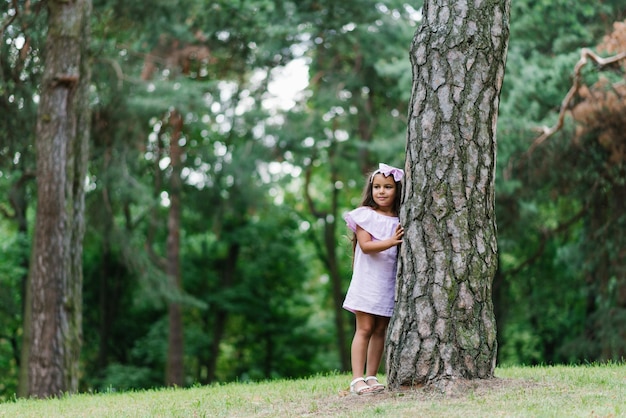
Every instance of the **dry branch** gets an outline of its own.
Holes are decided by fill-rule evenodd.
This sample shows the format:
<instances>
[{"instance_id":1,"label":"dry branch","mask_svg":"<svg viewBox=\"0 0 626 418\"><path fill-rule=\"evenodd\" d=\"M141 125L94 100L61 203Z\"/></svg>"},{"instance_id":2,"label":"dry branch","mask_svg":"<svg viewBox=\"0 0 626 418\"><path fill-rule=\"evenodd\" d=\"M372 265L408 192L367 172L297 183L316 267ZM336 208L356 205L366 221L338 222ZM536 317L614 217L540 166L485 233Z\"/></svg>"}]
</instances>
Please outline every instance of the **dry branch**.
<instances>
[{"instance_id":1,"label":"dry branch","mask_svg":"<svg viewBox=\"0 0 626 418\"><path fill-rule=\"evenodd\" d=\"M581 86L581 73L584 66L591 60L597 64L601 68L619 61L626 58L626 51L614 56L605 58L600 57L591 50L587 48L583 48L581 52L581 57L574 67L574 73L572 86L561 103L557 124L552 127L542 127L542 133L532 143L526 153L527 156L530 156L537 146L538 146L561 129L563 125L566 112L570 110L570 106L573 99L578 92Z\"/></svg>"},{"instance_id":2,"label":"dry branch","mask_svg":"<svg viewBox=\"0 0 626 418\"><path fill-rule=\"evenodd\" d=\"M511 178L513 169L520 166L526 159L530 157L536 148L557 132L563 127L566 113L572 109L572 103L574 98L579 93L582 78L581 74L584 67L591 60L601 68L608 66L626 58L626 51L607 58L601 57L588 48L581 49L581 57L574 67L573 79L572 86L565 96L561 103L557 122L554 126L550 127L545 126L540 128L541 134L533 140L527 151L520 156L516 165L512 158L504 171L503 175L505 179Z\"/></svg>"}]
</instances>

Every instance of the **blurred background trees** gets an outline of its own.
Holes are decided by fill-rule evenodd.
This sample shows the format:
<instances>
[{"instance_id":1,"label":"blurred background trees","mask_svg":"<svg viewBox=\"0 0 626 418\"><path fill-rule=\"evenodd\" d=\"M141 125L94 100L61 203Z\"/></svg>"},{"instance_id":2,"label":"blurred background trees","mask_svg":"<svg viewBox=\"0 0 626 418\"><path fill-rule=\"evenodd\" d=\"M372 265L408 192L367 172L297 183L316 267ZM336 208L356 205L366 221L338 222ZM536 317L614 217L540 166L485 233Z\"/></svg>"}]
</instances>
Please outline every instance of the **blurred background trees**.
<instances>
[{"instance_id":1,"label":"blurred background trees","mask_svg":"<svg viewBox=\"0 0 626 418\"><path fill-rule=\"evenodd\" d=\"M500 269L494 284L500 346L500 362L532 364L624 359L626 349L624 290L626 283L623 234L625 217L623 209L624 159L617 156L625 144L623 104L624 60L604 67L591 62L576 71L583 49L588 47L605 57L625 52L623 28L626 9L618 2L609 1L601 3L558 1L516 2L512 5L511 40L498 126L498 177L496 201L500 257ZM556 127L561 112L564 118L563 126L541 143L541 137L546 129Z\"/></svg>"},{"instance_id":2,"label":"blurred background trees","mask_svg":"<svg viewBox=\"0 0 626 418\"><path fill-rule=\"evenodd\" d=\"M92 85L89 99L93 114L85 209L82 376L80 390L143 388L165 385L302 376L325 371L346 369L353 318L339 307L349 280L352 250L341 215L358 204L364 173L381 161L403 165L411 77L408 49L420 19L420 2L358 0L353 2L245 0L156 2L94 0L91 43ZM608 66L586 65L581 71L581 86L566 109L563 127L528 153L542 126L554 127L584 47L606 57L625 51L623 23L626 11L620 1L518 1L512 5L510 44L498 124L498 166L496 200L500 262L494 288L500 363L530 364L622 359L626 348L626 288L624 230L624 60ZM0 4L0 376L0 398L7 399L16 392L23 330L23 302L36 208L35 125L47 19L42 1L20 2L5 0ZM180 381L166 380L167 364L175 364L180 356ZM170 320L171 307L179 307L179 320Z\"/></svg>"}]
</instances>

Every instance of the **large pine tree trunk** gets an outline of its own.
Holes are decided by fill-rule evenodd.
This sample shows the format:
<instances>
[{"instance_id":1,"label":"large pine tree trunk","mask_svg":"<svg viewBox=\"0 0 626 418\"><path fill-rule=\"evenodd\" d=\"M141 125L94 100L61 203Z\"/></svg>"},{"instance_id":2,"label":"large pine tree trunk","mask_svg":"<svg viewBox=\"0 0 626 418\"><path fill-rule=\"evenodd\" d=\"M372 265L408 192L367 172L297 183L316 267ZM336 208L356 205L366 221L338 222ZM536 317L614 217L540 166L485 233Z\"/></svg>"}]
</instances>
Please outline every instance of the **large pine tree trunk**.
<instances>
[{"instance_id":1,"label":"large pine tree trunk","mask_svg":"<svg viewBox=\"0 0 626 418\"><path fill-rule=\"evenodd\" d=\"M434 384L443 388L460 378L488 378L493 376L497 351L496 328L491 297L491 287L497 264L496 227L494 209L494 182L496 151L496 124L500 91L503 79L508 42L510 1L472 2L453 0L434 1L426 0L423 9L423 21L412 43L413 88L409 116L405 186L400 217L405 229L405 236L399 255L397 302L388 332L387 370L390 387L397 388L402 385Z\"/></svg>"},{"instance_id":2,"label":"large pine tree trunk","mask_svg":"<svg viewBox=\"0 0 626 418\"><path fill-rule=\"evenodd\" d=\"M82 242L84 230L84 181L86 173L88 140L90 122L88 96L90 73L87 58L87 48L89 41L89 18L91 11L91 0L61 1L49 0L49 19L45 67L42 82L36 131L37 169L37 210L26 303L24 342L20 394L36 397L48 397L78 390L79 358L82 336Z\"/></svg>"}]
</instances>

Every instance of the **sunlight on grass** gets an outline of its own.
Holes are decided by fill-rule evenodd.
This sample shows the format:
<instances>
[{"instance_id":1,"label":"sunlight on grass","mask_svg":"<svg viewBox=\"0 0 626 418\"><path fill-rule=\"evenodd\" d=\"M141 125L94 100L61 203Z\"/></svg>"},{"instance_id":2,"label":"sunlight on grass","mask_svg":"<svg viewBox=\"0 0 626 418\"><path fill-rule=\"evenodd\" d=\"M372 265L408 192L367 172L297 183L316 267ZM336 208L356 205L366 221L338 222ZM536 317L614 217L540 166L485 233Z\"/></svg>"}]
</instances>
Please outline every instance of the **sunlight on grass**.
<instances>
[{"instance_id":1,"label":"sunlight on grass","mask_svg":"<svg viewBox=\"0 0 626 418\"><path fill-rule=\"evenodd\" d=\"M305 416L370 417L493 417L617 417L626 416L626 364L610 364L604 365L569 367L564 366L546 367L509 367L496 369L496 379L482 382L469 382L462 393L446 395L430 390L419 389L368 396L350 395L347 390L350 377L346 374L334 374L295 380L282 380L254 383L237 383L195 387L187 389L169 389L88 395L83 394L48 400L19 400L0 404L0 417L300 417Z\"/></svg>"}]
</instances>

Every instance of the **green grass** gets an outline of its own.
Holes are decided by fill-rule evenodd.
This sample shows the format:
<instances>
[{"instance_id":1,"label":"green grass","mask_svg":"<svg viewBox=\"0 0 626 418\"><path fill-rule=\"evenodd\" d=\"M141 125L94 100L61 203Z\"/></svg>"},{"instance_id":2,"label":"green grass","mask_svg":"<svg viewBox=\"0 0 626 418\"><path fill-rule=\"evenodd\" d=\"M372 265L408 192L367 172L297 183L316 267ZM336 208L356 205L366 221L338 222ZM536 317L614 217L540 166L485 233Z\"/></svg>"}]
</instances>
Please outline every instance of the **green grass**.
<instances>
[{"instance_id":1,"label":"green grass","mask_svg":"<svg viewBox=\"0 0 626 418\"><path fill-rule=\"evenodd\" d=\"M181 389L169 389L88 395L82 394L47 400L19 400L0 404L0 417L328 417L498 417L626 417L626 363L588 366L522 367L497 368L496 379L464 383L457 392L447 395L431 390L413 389L368 396L350 395L347 390L350 377L344 373L296 380L284 380L255 383L238 383Z\"/></svg>"}]
</instances>

